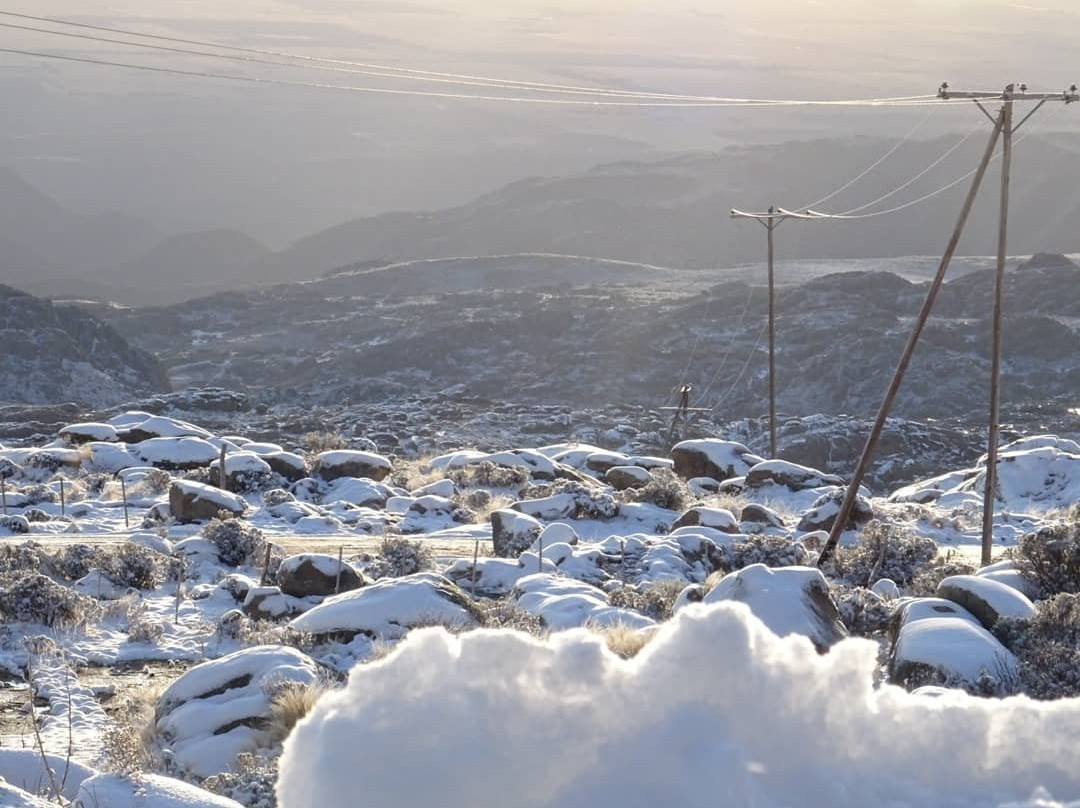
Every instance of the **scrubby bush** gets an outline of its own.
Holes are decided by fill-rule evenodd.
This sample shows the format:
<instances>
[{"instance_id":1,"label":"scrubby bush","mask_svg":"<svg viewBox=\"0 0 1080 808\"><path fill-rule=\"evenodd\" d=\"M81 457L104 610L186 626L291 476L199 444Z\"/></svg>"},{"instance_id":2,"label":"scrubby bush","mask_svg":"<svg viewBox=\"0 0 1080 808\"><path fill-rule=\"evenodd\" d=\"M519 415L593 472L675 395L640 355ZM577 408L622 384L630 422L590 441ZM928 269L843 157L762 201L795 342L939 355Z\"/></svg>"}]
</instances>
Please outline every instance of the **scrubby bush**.
<instances>
[{"instance_id":1,"label":"scrubby bush","mask_svg":"<svg viewBox=\"0 0 1080 808\"><path fill-rule=\"evenodd\" d=\"M763 564L769 567L784 567L806 565L810 559L806 548L800 543L783 536L751 535L742 540L721 548L722 561L720 566L728 572L738 570L754 564Z\"/></svg>"},{"instance_id":2,"label":"scrubby bush","mask_svg":"<svg viewBox=\"0 0 1080 808\"><path fill-rule=\"evenodd\" d=\"M138 484L149 493L159 495L164 494L172 483L172 475L163 469L150 469Z\"/></svg>"},{"instance_id":3,"label":"scrubby bush","mask_svg":"<svg viewBox=\"0 0 1080 808\"><path fill-rule=\"evenodd\" d=\"M319 454L323 452L348 449L350 444L347 439L339 433L327 431L311 431L304 434L300 439L299 444L306 451L312 454Z\"/></svg>"},{"instance_id":4,"label":"scrubby bush","mask_svg":"<svg viewBox=\"0 0 1080 808\"><path fill-rule=\"evenodd\" d=\"M52 521L52 518L49 514L42 510L37 508L29 508L23 512L24 518L30 523L44 523Z\"/></svg>"},{"instance_id":5,"label":"scrubby bush","mask_svg":"<svg viewBox=\"0 0 1080 808\"><path fill-rule=\"evenodd\" d=\"M648 643L652 639L653 634L622 624L618 624L610 626L598 627L589 625L588 628L604 639L606 645L611 652L624 659L630 659L636 656Z\"/></svg>"},{"instance_id":6,"label":"scrubby bush","mask_svg":"<svg viewBox=\"0 0 1080 808\"><path fill-rule=\"evenodd\" d=\"M414 541L398 537L388 537L381 542L379 553L364 570L375 579L400 577L431 569L435 566L433 553L422 540Z\"/></svg>"},{"instance_id":7,"label":"scrubby bush","mask_svg":"<svg viewBox=\"0 0 1080 808\"><path fill-rule=\"evenodd\" d=\"M938 552L938 545L934 540L880 521L872 521L863 529L854 545L839 547L829 565L829 574L853 586L870 586L879 578L890 578L901 586L909 586L919 571L931 564Z\"/></svg>"},{"instance_id":8,"label":"scrubby bush","mask_svg":"<svg viewBox=\"0 0 1080 808\"><path fill-rule=\"evenodd\" d=\"M168 559L161 554L140 545L126 543L114 548L110 547L101 554L98 564L103 573L117 585L143 590L153 589L164 580Z\"/></svg>"},{"instance_id":9,"label":"scrubby bush","mask_svg":"<svg viewBox=\"0 0 1080 808\"><path fill-rule=\"evenodd\" d=\"M886 635L895 610L894 606L866 588L839 585L832 588L831 594L839 612L840 618L850 635L882 640Z\"/></svg>"},{"instance_id":10,"label":"scrubby bush","mask_svg":"<svg viewBox=\"0 0 1080 808\"><path fill-rule=\"evenodd\" d=\"M63 464L57 456L46 452L35 452L26 457L22 464L24 476L41 481L49 479L60 469Z\"/></svg>"},{"instance_id":11,"label":"scrubby bush","mask_svg":"<svg viewBox=\"0 0 1080 808\"><path fill-rule=\"evenodd\" d=\"M1062 593L1038 603L1036 615L1027 621L1004 617L994 626L994 633L1018 658L1020 665L1020 686L1023 692L1036 699L1070 698L1080 696L1080 594Z\"/></svg>"},{"instance_id":12,"label":"scrubby bush","mask_svg":"<svg viewBox=\"0 0 1080 808\"><path fill-rule=\"evenodd\" d=\"M137 643L145 643L154 645L164 636L164 625L159 621L154 620L148 615L145 603L138 601L134 601L128 606L127 617L128 633L129 641Z\"/></svg>"},{"instance_id":13,"label":"scrubby bush","mask_svg":"<svg viewBox=\"0 0 1080 808\"><path fill-rule=\"evenodd\" d=\"M98 566L100 556L102 551L98 548L84 543L78 543L64 546L52 559L52 567L56 574L65 579L71 581L77 580L87 575L90 571Z\"/></svg>"},{"instance_id":14,"label":"scrubby bush","mask_svg":"<svg viewBox=\"0 0 1080 808\"><path fill-rule=\"evenodd\" d=\"M37 505L43 503L55 503L59 502L59 497L58 493L48 486L40 483L26 487L21 490L27 505Z\"/></svg>"},{"instance_id":15,"label":"scrubby bush","mask_svg":"<svg viewBox=\"0 0 1080 808\"><path fill-rule=\"evenodd\" d=\"M49 570L51 566L49 557L40 544L33 541L26 541L16 544L0 544L0 573L36 573Z\"/></svg>"},{"instance_id":16,"label":"scrubby bush","mask_svg":"<svg viewBox=\"0 0 1080 808\"><path fill-rule=\"evenodd\" d=\"M682 512L692 506L695 499L684 481L668 468L657 468L650 471L650 479L640 488L629 488L619 493L622 500L628 502L643 502L652 504L665 509Z\"/></svg>"},{"instance_id":17,"label":"scrubby bush","mask_svg":"<svg viewBox=\"0 0 1080 808\"><path fill-rule=\"evenodd\" d=\"M0 612L7 621L41 623L50 627L64 627L78 625L100 614L100 606L92 599L79 594L41 574L28 575L8 574L0 578Z\"/></svg>"},{"instance_id":18,"label":"scrubby bush","mask_svg":"<svg viewBox=\"0 0 1080 808\"><path fill-rule=\"evenodd\" d=\"M226 520L214 519L202 530L202 536L216 545L221 563L230 566L252 565L262 563L266 545L262 532L256 528L238 519L231 518Z\"/></svg>"},{"instance_id":19,"label":"scrubby bush","mask_svg":"<svg viewBox=\"0 0 1080 808\"><path fill-rule=\"evenodd\" d=\"M576 481L557 480L550 483L528 485L522 490L520 496L524 499L540 499L561 494L569 494L574 498L575 509L569 518L604 520L613 518L619 514L620 502L609 492L602 488L589 486Z\"/></svg>"},{"instance_id":20,"label":"scrubby bush","mask_svg":"<svg viewBox=\"0 0 1080 808\"><path fill-rule=\"evenodd\" d=\"M278 488L268 490L263 493L263 503L265 507L275 507L286 503L295 501L296 497L288 491Z\"/></svg>"},{"instance_id":21,"label":"scrubby bush","mask_svg":"<svg viewBox=\"0 0 1080 808\"><path fill-rule=\"evenodd\" d=\"M934 596L941 581L948 577L956 575L966 575L974 573L977 568L973 565L961 560L939 556L930 563L919 568L912 579L909 588L910 594L920 597L929 597Z\"/></svg>"},{"instance_id":22,"label":"scrubby bush","mask_svg":"<svg viewBox=\"0 0 1080 808\"><path fill-rule=\"evenodd\" d=\"M508 599L497 599L495 600L482 600L476 603L480 610L480 617L478 621L482 626L489 628L503 628L523 632L540 638L547 634L547 629L542 619L512 602Z\"/></svg>"},{"instance_id":23,"label":"scrubby bush","mask_svg":"<svg viewBox=\"0 0 1080 808\"><path fill-rule=\"evenodd\" d=\"M1065 521L1039 530L1024 536L1016 554L1017 565L1022 574L1036 585L1045 597L1061 593L1080 593L1080 507L1075 506L1069 512Z\"/></svg>"},{"instance_id":24,"label":"scrubby bush","mask_svg":"<svg viewBox=\"0 0 1080 808\"><path fill-rule=\"evenodd\" d=\"M484 461L448 471L447 477L460 489L475 488L479 487L504 489L508 488L519 489L532 481L531 472L523 466L500 466L488 461Z\"/></svg>"},{"instance_id":25,"label":"scrubby bush","mask_svg":"<svg viewBox=\"0 0 1080 808\"><path fill-rule=\"evenodd\" d=\"M231 771L214 775L201 782L202 787L216 794L233 800L248 808L276 808L277 804L275 788L278 774L277 757L245 752L236 756Z\"/></svg>"},{"instance_id":26,"label":"scrubby bush","mask_svg":"<svg viewBox=\"0 0 1080 808\"><path fill-rule=\"evenodd\" d=\"M30 521L25 516L19 515L4 515L0 517L0 531L10 534L19 535L27 535L30 531Z\"/></svg>"},{"instance_id":27,"label":"scrubby bush","mask_svg":"<svg viewBox=\"0 0 1080 808\"><path fill-rule=\"evenodd\" d=\"M615 590L609 594L609 601L612 606L634 610L657 621L665 621L672 616L674 603L680 592L689 584L683 580L669 579L661 581L637 586L627 585Z\"/></svg>"}]
</instances>

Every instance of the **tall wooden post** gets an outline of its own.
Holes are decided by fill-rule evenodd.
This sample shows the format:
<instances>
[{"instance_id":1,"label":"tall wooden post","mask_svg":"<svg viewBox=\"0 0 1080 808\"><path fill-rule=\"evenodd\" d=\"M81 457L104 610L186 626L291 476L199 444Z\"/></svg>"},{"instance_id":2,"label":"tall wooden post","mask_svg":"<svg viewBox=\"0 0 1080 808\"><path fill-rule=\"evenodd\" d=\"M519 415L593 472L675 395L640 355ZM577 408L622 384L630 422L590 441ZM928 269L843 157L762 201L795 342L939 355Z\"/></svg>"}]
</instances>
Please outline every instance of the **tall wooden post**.
<instances>
[{"instance_id":1,"label":"tall wooden post","mask_svg":"<svg viewBox=\"0 0 1080 808\"><path fill-rule=\"evenodd\" d=\"M1000 431L1000 386L1004 284L1007 248L1008 210L1012 155L1013 115L1013 101L1014 85L1009 85L1005 90L1001 124L1003 148L1001 172L1001 191L992 330L991 371L988 443L984 492L981 563L985 566L990 563L993 549L993 517L997 491L997 462Z\"/></svg>"},{"instance_id":2,"label":"tall wooden post","mask_svg":"<svg viewBox=\"0 0 1080 808\"><path fill-rule=\"evenodd\" d=\"M768 384L769 388L769 404L770 458L777 457L776 422L775 357L775 296L774 273L774 230L777 222L773 217L775 213L774 205L768 209L770 216L767 222L768 292L768 338L769 372Z\"/></svg>"}]
</instances>

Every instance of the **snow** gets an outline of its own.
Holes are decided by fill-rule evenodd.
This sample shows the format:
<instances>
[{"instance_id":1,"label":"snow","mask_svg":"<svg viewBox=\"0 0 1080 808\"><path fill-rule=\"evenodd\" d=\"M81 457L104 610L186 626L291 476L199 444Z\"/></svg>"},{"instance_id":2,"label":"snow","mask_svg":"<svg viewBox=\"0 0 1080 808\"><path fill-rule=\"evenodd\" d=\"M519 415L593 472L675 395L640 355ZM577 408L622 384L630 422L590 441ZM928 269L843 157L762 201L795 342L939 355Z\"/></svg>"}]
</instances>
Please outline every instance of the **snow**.
<instances>
[{"instance_id":1,"label":"snow","mask_svg":"<svg viewBox=\"0 0 1080 808\"><path fill-rule=\"evenodd\" d=\"M933 617L923 616L919 619L906 621L899 631L894 649L894 668L905 663L918 663L930 666L969 682L976 682L982 674L1015 676L1018 662L1013 654L1006 649L984 628L973 619L950 615Z\"/></svg>"},{"instance_id":2,"label":"snow","mask_svg":"<svg viewBox=\"0 0 1080 808\"><path fill-rule=\"evenodd\" d=\"M231 453L226 455L225 463L227 474L247 473L258 474L269 474L271 469L268 463L255 452L245 451ZM216 472L220 465L220 458L210 463L210 469Z\"/></svg>"},{"instance_id":3,"label":"snow","mask_svg":"<svg viewBox=\"0 0 1080 808\"><path fill-rule=\"evenodd\" d=\"M690 452L704 456L708 462L720 469L725 470L724 477L739 477L745 475L751 467L762 462L762 458L751 453L747 447L737 442L712 439L685 440L672 447L672 453Z\"/></svg>"},{"instance_id":4,"label":"snow","mask_svg":"<svg viewBox=\"0 0 1080 808\"><path fill-rule=\"evenodd\" d=\"M122 424L118 424L113 421L109 422L112 426L132 431L136 430L162 438L171 438L192 437L204 439L210 439L212 436L210 432L203 428L187 422L162 416L150 416L138 422Z\"/></svg>"},{"instance_id":5,"label":"snow","mask_svg":"<svg viewBox=\"0 0 1080 808\"><path fill-rule=\"evenodd\" d=\"M965 605L974 615L979 616L979 611L968 600L985 603L991 612L999 618L1029 619L1035 615L1035 606L1027 596L1010 586L986 577L971 575L957 575L945 578L939 584L937 591L938 595Z\"/></svg>"},{"instance_id":6,"label":"snow","mask_svg":"<svg viewBox=\"0 0 1080 808\"><path fill-rule=\"evenodd\" d=\"M278 786L279 808L353 808L361 787L364 802L386 808L444 805L495 808L511 800L517 808L581 808L588 805L783 808L802 807L983 808L1028 802L1041 785L1059 800L1080 798L1080 772L1071 753L1080 716L1080 699L1038 703L1027 698L979 699L952 690L932 699L874 683L879 646L867 640L846 640L820 656L804 637L777 638L742 604L726 603L683 608L634 659L625 662L606 650L601 639L581 631L562 632L543 640L503 631L479 631L456 637L436 628L415 632L385 660L353 669L347 687L324 697L286 742ZM402 766L419 767L417 776L403 776Z\"/></svg>"},{"instance_id":7,"label":"snow","mask_svg":"<svg viewBox=\"0 0 1080 808\"><path fill-rule=\"evenodd\" d=\"M212 486L190 480L174 479L170 485L184 496L192 496L197 500L204 500L218 504L221 509L237 512L243 512L246 508L246 503L242 497Z\"/></svg>"},{"instance_id":8,"label":"snow","mask_svg":"<svg viewBox=\"0 0 1080 808\"><path fill-rule=\"evenodd\" d=\"M4 747L0 749L0 778L15 787L36 794L45 793L51 789L51 782L39 750ZM47 754L48 766L56 774L58 785L62 784L61 795L68 799L74 799L82 782L87 778L97 773L93 768L67 758L66 753L62 755ZM0 799L0 804L7 808L8 803Z\"/></svg>"},{"instance_id":9,"label":"snow","mask_svg":"<svg viewBox=\"0 0 1080 808\"><path fill-rule=\"evenodd\" d=\"M121 470L142 464L144 461L138 458L123 444L99 442L91 442L83 445L83 450L87 453L85 462L89 470L113 474Z\"/></svg>"},{"instance_id":10,"label":"snow","mask_svg":"<svg viewBox=\"0 0 1080 808\"><path fill-rule=\"evenodd\" d=\"M142 774L136 779L113 774L99 774L84 781L72 808L223 808L242 808L240 803L214 794L182 781L154 774Z\"/></svg>"},{"instance_id":11,"label":"snow","mask_svg":"<svg viewBox=\"0 0 1080 808\"><path fill-rule=\"evenodd\" d=\"M79 423L63 427L59 431L60 437L76 438L93 441L115 442L118 438L116 429L112 425L97 423Z\"/></svg>"},{"instance_id":12,"label":"snow","mask_svg":"<svg viewBox=\"0 0 1080 808\"><path fill-rule=\"evenodd\" d=\"M466 626L474 622L471 614L461 605L448 597L448 591L453 592L452 583L442 576L432 573L418 573L410 576L380 582L332 597L292 620L289 625L297 631L319 635L343 632L363 633L387 639L397 639L403 636L411 626L430 623L452 626Z\"/></svg>"}]
</instances>

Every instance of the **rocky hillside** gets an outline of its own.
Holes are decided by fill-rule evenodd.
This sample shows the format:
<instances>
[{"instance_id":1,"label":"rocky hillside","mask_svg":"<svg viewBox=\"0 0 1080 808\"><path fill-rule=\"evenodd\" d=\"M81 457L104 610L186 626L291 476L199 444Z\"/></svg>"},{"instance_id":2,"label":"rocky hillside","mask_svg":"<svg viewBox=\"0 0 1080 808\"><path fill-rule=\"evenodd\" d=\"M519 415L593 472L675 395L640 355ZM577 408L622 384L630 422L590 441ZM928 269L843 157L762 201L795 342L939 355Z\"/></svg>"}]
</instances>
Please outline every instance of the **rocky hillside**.
<instances>
[{"instance_id":1,"label":"rocky hillside","mask_svg":"<svg viewBox=\"0 0 1080 808\"><path fill-rule=\"evenodd\" d=\"M215 297L166 308L111 312L112 323L135 344L161 357L180 386L215 386L244 391L267 403L356 403L400 400L441 392L502 402L600 407L621 404L655 408L672 401L672 389L685 379L695 385L694 401L727 420L760 415L766 408L765 291L746 275L680 271L551 255L421 262L340 273L317 281ZM822 276L783 288L779 295L778 352L779 407L791 415L822 413L873 416L926 290L922 282L874 270L874 262L855 262L863 270ZM1025 408L1074 393L1080 380L1078 268L1064 257L1039 256L1008 273L1004 405ZM900 395L896 414L907 418L982 417L987 388L991 271L977 270L947 283Z\"/></svg>"},{"instance_id":2,"label":"rocky hillside","mask_svg":"<svg viewBox=\"0 0 1080 808\"><path fill-rule=\"evenodd\" d=\"M139 395L169 390L168 377L162 365L149 353L133 347L109 325L75 306L60 306L7 286L0 285L0 382L0 402L43 404L70 401L97 406L111 405Z\"/></svg>"}]
</instances>

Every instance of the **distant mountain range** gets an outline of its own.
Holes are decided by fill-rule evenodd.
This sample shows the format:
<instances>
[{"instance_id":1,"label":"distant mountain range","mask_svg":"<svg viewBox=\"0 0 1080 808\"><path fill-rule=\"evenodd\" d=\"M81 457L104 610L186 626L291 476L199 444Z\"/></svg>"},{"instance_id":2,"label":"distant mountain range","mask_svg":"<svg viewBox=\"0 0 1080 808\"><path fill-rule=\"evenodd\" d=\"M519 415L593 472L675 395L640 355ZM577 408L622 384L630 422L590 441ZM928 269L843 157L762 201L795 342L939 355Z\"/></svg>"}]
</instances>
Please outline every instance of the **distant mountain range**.
<instances>
[{"instance_id":1,"label":"distant mountain range","mask_svg":"<svg viewBox=\"0 0 1080 808\"><path fill-rule=\"evenodd\" d=\"M10 172L0 171L0 279L54 297L110 299L125 303L170 303L219 291L314 278L342 267L420 259L528 253L556 253L677 267L723 267L762 259L763 240L755 225L729 220L729 208L799 207L836 188L879 158L891 142L866 138L835 139L728 148L714 154L685 154L647 162L612 163L570 176L521 180L463 206L429 212L400 212L353 220L302 239L275 253L242 233L225 230L166 237L142 220L118 215L85 216L66 210ZM778 236L779 256L830 259L937 254L952 226L966 182L894 215L853 221L790 222ZM1016 253L1080 251L1080 238L1074 225L1080 215L1080 168L1062 137L1032 138L1018 147L1013 187L1010 248ZM859 183L821 206L842 212L889 193L954 145L956 137L909 143ZM925 178L867 210L887 209L927 194L964 175L975 164L981 144L973 137ZM974 256L991 252L995 245L996 183L988 181L960 251Z\"/></svg>"}]
</instances>

